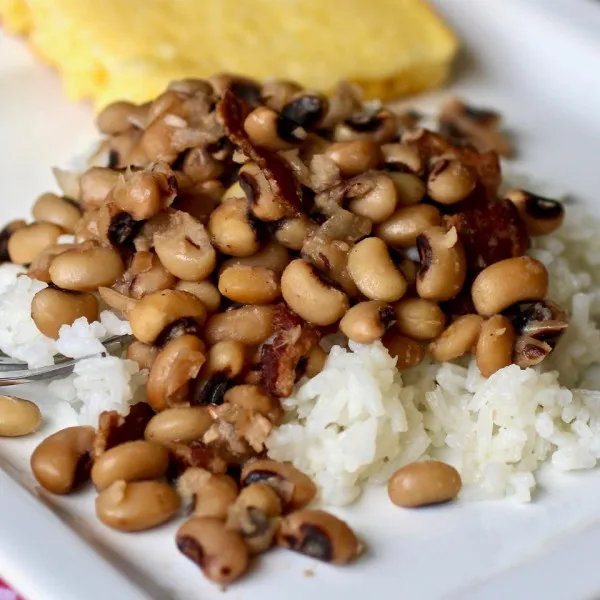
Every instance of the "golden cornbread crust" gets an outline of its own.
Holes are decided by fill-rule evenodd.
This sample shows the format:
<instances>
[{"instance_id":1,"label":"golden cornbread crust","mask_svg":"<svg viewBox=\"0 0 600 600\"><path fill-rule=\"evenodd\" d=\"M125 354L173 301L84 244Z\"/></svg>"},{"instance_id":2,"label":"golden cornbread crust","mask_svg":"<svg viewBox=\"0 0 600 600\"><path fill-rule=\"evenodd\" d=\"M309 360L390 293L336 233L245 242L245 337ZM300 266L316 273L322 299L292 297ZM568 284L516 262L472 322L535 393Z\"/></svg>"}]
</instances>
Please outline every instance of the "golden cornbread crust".
<instances>
[{"instance_id":1,"label":"golden cornbread crust","mask_svg":"<svg viewBox=\"0 0 600 600\"><path fill-rule=\"evenodd\" d=\"M66 93L73 99L92 98L98 109L117 98L143 102L157 95L171 80L189 77L205 77L214 72L242 72L259 80L274 77L292 79L307 87L327 91L331 90L333 81L346 80L361 84L366 98L389 99L426 90L439 85L446 79L458 46L457 38L424 0L255 0L251 3L241 3L236 0L206 0L202 2L183 0L132 0L126 3L108 0L0 0L0 19L9 32L27 36L32 49L44 60L55 66L63 77Z\"/></svg>"}]
</instances>

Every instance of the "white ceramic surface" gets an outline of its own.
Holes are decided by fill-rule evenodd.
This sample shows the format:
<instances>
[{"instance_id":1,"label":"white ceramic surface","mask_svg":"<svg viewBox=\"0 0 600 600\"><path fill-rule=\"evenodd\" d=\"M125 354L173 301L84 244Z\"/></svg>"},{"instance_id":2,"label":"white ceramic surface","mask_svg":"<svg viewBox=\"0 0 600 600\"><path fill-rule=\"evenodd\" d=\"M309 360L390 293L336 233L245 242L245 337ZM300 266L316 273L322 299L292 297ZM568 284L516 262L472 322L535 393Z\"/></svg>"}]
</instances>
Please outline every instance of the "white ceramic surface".
<instances>
[{"instance_id":1,"label":"white ceramic surface","mask_svg":"<svg viewBox=\"0 0 600 600\"><path fill-rule=\"evenodd\" d=\"M59 425L52 420L52 402L42 390L29 388L22 393L41 402L47 424L36 438L0 441L0 543L0 573L14 583L30 600L140 600L144 599L177 600L224 598L235 600L322 598L400 598L404 600L475 599L583 600L600 597L600 572L594 564L600 545L600 472L543 475L535 503L523 506L507 501L487 503L462 503L414 512L392 508L382 489L371 490L356 507L336 512L349 520L369 545L369 553L353 567L338 569L278 550L262 558L249 577L229 589L226 595L205 581L196 568L177 553L173 541L174 525L132 536L115 533L100 525L93 515L93 494L90 490L70 498L53 498L37 489L28 471L28 456L37 442ZM592 207L599 189L600 125L600 7L588 0L434 0L463 36L466 52L452 88L474 102L500 109L517 138L520 157L515 165L570 192ZM34 62L23 44L0 36L0 212L2 221L26 214L34 196L52 186L51 168L86 148L94 136L90 108L65 102L53 71Z\"/></svg>"}]
</instances>

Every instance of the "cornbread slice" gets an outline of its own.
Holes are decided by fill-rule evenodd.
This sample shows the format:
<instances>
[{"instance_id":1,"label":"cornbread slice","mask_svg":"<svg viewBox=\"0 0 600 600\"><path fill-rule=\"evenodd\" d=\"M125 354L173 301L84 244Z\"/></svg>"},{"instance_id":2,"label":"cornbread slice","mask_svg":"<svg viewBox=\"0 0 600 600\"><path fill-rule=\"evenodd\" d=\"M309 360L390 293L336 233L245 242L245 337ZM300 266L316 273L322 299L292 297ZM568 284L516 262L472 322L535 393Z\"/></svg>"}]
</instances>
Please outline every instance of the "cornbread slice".
<instances>
[{"instance_id":1,"label":"cornbread slice","mask_svg":"<svg viewBox=\"0 0 600 600\"><path fill-rule=\"evenodd\" d=\"M236 72L261 79L276 77L293 79L308 87L328 91L338 80L345 79L363 85L366 97L392 98L438 86L446 77L458 44L454 35L424 0L127 0L0 0L0 15L9 31L28 34L32 47L62 73L68 95L75 99L92 97L98 108L118 98L144 102L159 93L171 79L189 77L204 77L220 71Z\"/></svg>"}]
</instances>

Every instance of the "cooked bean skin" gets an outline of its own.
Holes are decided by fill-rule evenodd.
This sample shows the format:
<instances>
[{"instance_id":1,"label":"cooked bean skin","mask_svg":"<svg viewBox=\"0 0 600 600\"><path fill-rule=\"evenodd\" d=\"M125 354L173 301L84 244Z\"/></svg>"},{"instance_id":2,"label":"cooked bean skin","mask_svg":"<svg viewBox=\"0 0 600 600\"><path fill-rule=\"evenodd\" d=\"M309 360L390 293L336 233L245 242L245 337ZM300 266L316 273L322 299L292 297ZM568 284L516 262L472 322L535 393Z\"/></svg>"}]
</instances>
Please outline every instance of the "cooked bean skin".
<instances>
[{"instance_id":1,"label":"cooked bean skin","mask_svg":"<svg viewBox=\"0 0 600 600\"><path fill-rule=\"evenodd\" d=\"M31 310L31 316L40 332L53 339L57 339L62 325L71 325L77 319L84 316L90 324L99 319L99 302L93 294L85 292L69 292L49 287L37 292L32 301Z\"/></svg>"},{"instance_id":2,"label":"cooked bean skin","mask_svg":"<svg viewBox=\"0 0 600 600\"><path fill-rule=\"evenodd\" d=\"M468 352L474 347L478 340L483 322L482 316L470 314L461 316L448 326L441 335L430 343L428 349L431 356L437 361L442 362L456 359Z\"/></svg>"},{"instance_id":3,"label":"cooked bean skin","mask_svg":"<svg viewBox=\"0 0 600 600\"><path fill-rule=\"evenodd\" d=\"M436 461L424 461L407 465L397 470L390 478L388 482L388 494L391 500L395 505L403 507L416 507L445 502L455 499L460 490L462 483L459 473L452 466Z\"/></svg>"},{"instance_id":4,"label":"cooked bean skin","mask_svg":"<svg viewBox=\"0 0 600 600\"><path fill-rule=\"evenodd\" d=\"M206 407L202 406L187 407L183 406L166 409L152 417L145 428L144 437L149 441L163 444L177 442L186 444L200 439L212 424L213 420Z\"/></svg>"},{"instance_id":5,"label":"cooked bean skin","mask_svg":"<svg viewBox=\"0 0 600 600\"><path fill-rule=\"evenodd\" d=\"M516 189L508 192L506 198L512 202L517 208L526 225L528 231L530 235L535 236L547 235L553 232L561 226L565 216L565 210L563 205L558 201L536 195L526 191Z\"/></svg>"},{"instance_id":6,"label":"cooked bean skin","mask_svg":"<svg viewBox=\"0 0 600 600\"><path fill-rule=\"evenodd\" d=\"M396 328L403 334L417 340L430 340L439 336L444 329L446 318L441 308L434 302L420 298L404 298L394 305L394 309L396 317Z\"/></svg>"},{"instance_id":7,"label":"cooked bean skin","mask_svg":"<svg viewBox=\"0 0 600 600\"><path fill-rule=\"evenodd\" d=\"M495 315L483 323L477 343L475 354L478 367L483 377L488 377L500 369L505 367L511 364L513 360L513 352L515 347L516 335L511 321L503 315Z\"/></svg>"},{"instance_id":8,"label":"cooked bean skin","mask_svg":"<svg viewBox=\"0 0 600 600\"><path fill-rule=\"evenodd\" d=\"M381 301L360 302L348 310L340 322L340 330L350 339L359 343L370 343L382 337L385 333L394 323L396 319L394 309L389 305Z\"/></svg>"},{"instance_id":9,"label":"cooked bean skin","mask_svg":"<svg viewBox=\"0 0 600 600\"><path fill-rule=\"evenodd\" d=\"M95 433L94 427L84 426L76 426L60 430L42 441L33 452L30 462L33 474L42 487L55 494L67 494L87 479L91 465L90 453Z\"/></svg>"},{"instance_id":10,"label":"cooked bean skin","mask_svg":"<svg viewBox=\"0 0 600 600\"><path fill-rule=\"evenodd\" d=\"M548 292L549 278L548 273L543 264L531 257L524 256L506 259L490 265L479 274L473 283L471 291L473 302L478 313L484 316L491 316L504 310L512 305L525 300L543 300Z\"/></svg>"},{"instance_id":11,"label":"cooked bean skin","mask_svg":"<svg viewBox=\"0 0 600 600\"><path fill-rule=\"evenodd\" d=\"M290 514L283 518L277 537L278 545L307 555L313 558L334 564L341 565L351 562L362 552L362 546L349 526L343 521L331 514L323 511L305 509Z\"/></svg>"},{"instance_id":12,"label":"cooked bean skin","mask_svg":"<svg viewBox=\"0 0 600 600\"><path fill-rule=\"evenodd\" d=\"M123 443L109 449L96 459L91 471L91 479L98 490L103 490L116 481L121 480L128 482L158 478L165 474L169 463L169 455L167 450L161 445L141 440L136 440Z\"/></svg>"},{"instance_id":13,"label":"cooked bean skin","mask_svg":"<svg viewBox=\"0 0 600 600\"><path fill-rule=\"evenodd\" d=\"M157 526L173 518L180 507L180 498L171 486L164 482L151 480L149 481L136 481L132 482L116 481L100 492L96 499L96 514L100 521L111 528L125 532L143 531Z\"/></svg>"},{"instance_id":14,"label":"cooked bean skin","mask_svg":"<svg viewBox=\"0 0 600 600\"><path fill-rule=\"evenodd\" d=\"M244 304L269 304L275 301L281 294L278 278L273 271L265 267L238 265L232 265L221 272L218 285L220 293L231 300Z\"/></svg>"},{"instance_id":15,"label":"cooked bean skin","mask_svg":"<svg viewBox=\"0 0 600 600\"><path fill-rule=\"evenodd\" d=\"M30 434L37 430L41 424L42 416L38 406L31 401L13 396L4 395L0 395L0 437L18 437Z\"/></svg>"},{"instance_id":16,"label":"cooked bean skin","mask_svg":"<svg viewBox=\"0 0 600 600\"><path fill-rule=\"evenodd\" d=\"M257 306L249 305L211 316L204 329L205 338L209 346L224 340L233 340L238 341L247 346L257 345L265 341L273 332L273 319L275 307L271 305L265 305Z\"/></svg>"}]
</instances>

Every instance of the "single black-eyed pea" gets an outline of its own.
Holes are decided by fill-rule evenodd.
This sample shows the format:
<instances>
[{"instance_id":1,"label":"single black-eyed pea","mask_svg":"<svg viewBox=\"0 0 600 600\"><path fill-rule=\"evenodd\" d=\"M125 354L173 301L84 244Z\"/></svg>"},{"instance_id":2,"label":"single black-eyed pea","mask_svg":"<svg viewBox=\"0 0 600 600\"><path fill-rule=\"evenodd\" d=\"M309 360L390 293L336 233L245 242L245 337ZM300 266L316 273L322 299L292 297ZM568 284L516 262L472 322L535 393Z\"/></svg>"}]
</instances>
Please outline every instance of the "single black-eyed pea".
<instances>
[{"instance_id":1,"label":"single black-eyed pea","mask_svg":"<svg viewBox=\"0 0 600 600\"><path fill-rule=\"evenodd\" d=\"M439 336L443 332L446 320L446 316L438 304L432 301L419 298L404 298L394 305L396 324L396 328L403 334L416 340L430 340Z\"/></svg>"},{"instance_id":2,"label":"single black-eyed pea","mask_svg":"<svg viewBox=\"0 0 600 600\"><path fill-rule=\"evenodd\" d=\"M398 268L404 276L407 282L408 288L411 291L415 291L416 287L416 281L420 265L416 262L405 256L401 261L396 263Z\"/></svg>"},{"instance_id":3,"label":"single black-eyed pea","mask_svg":"<svg viewBox=\"0 0 600 600\"><path fill-rule=\"evenodd\" d=\"M220 293L231 300L243 304L268 304L274 302L281 294L278 275L273 271L264 267L240 265L233 265L223 270L219 275L218 288Z\"/></svg>"},{"instance_id":4,"label":"single black-eyed pea","mask_svg":"<svg viewBox=\"0 0 600 600\"><path fill-rule=\"evenodd\" d=\"M386 348L391 356L396 358L396 367L400 370L411 368L416 366L421 363L426 354L425 350L419 342L413 339L402 335L393 329L385 334L382 339L382 343Z\"/></svg>"},{"instance_id":5,"label":"single black-eyed pea","mask_svg":"<svg viewBox=\"0 0 600 600\"><path fill-rule=\"evenodd\" d=\"M64 252L54 258L49 268L49 273L53 284L66 290L77 291L95 291L100 287L108 287L115 283L123 273L125 268L120 255L114 248L99 246L88 246L84 245Z\"/></svg>"},{"instance_id":6,"label":"single black-eyed pea","mask_svg":"<svg viewBox=\"0 0 600 600\"><path fill-rule=\"evenodd\" d=\"M516 339L514 353L512 359L516 365L523 369L531 367L541 363L553 349L551 345L547 342L539 340L528 335L521 335Z\"/></svg>"},{"instance_id":7,"label":"single black-eyed pea","mask_svg":"<svg viewBox=\"0 0 600 600\"><path fill-rule=\"evenodd\" d=\"M268 181L259 166L254 162L248 161L239 169L238 180L240 185L244 193L251 210L255 217L261 221L270 222L278 221L283 218L288 216L286 208L280 200L275 195Z\"/></svg>"},{"instance_id":8,"label":"single black-eyed pea","mask_svg":"<svg viewBox=\"0 0 600 600\"><path fill-rule=\"evenodd\" d=\"M60 328L64 325L71 325L77 318L85 317L89 324L99 319L99 304L97 299L93 294L85 292L74 292L48 287L36 293L31 302L31 316L39 331L48 337L55 339L58 338Z\"/></svg>"},{"instance_id":9,"label":"single black-eyed pea","mask_svg":"<svg viewBox=\"0 0 600 600\"><path fill-rule=\"evenodd\" d=\"M31 401L14 396L0 395L0 437L18 437L27 435L37 430L41 424L42 416L39 407Z\"/></svg>"},{"instance_id":10,"label":"single black-eyed pea","mask_svg":"<svg viewBox=\"0 0 600 600\"><path fill-rule=\"evenodd\" d=\"M564 220L565 212L563 204L558 201L540 196L524 190L515 189L509 191L506 196L517 208L522 218L525 223L529 234L533 236L547 235L559 228Z\"/></svg>"},{"instance_id":11,"label":"single black-eyed pea","mask_svg":"<svg viewBox=\"0 0 600 600\"><path fill-rule=\"evenodd\" d=\"M242 489L235 502L229 507L226 524L228 529L238 531L243 537L251 553L256 554L263 552L272 546L278 526L277 518L281 515L281 501L275 490L266 484L254 483Z\"/></svg>"},{"instance_id":12,"label":"single black-eyed pea","mask_svg":"<svg viewBox=\"0 0 600 600\"><path fill-rule=\"evenodd\" d=\"M91 464L90 454L95 434L94 428L89 426L76 426L62 429L43 440L35 449L31 456L30 463L33 474L40 485L47 490L56 494L67 494L88 480Z\"/></svg>"},{"instance_id":13,"label":"single black-eyed pea","mask_svg":"<svg viewBox=\"0 0 600 600\"><path fill-rule=\"evenodd\" d=\"M211 243L210 237L203 224L187 213L181 211L169 213L168 225L155 233L153 237L155 250L163 266L176 277L188 281L201 281L210 275L216 266L216 252Z\"/></svg>"},{"instance_id":14,"label":"single black-eyed pea","mask_svg":"<svg viewBox=\"0 0 600 600\"><path fill-rule=\"evenodd\" d=\"M443 333L429 344L428 350L433 359L439 362L444 362L456 359L468 352L475 346L479 337L483 321L482 316L471 314L467 314L459 317L445 329Z\"/></svg>"},{"instance_id":15,"label":"single black-eyed pea","mask_svg":"<svg viewBox=\"0 0 600 600\"><path fill-rule=\"evenodd\" d=\"M115 481L122 480L128 482L161 478L165 473L169 464L169 452L162 446L145 440L135 440L123 443L108 449L96 459L92 467L91 474L92 481L99 491L105 489Z\"/></svg>"},{"instance_id":16,"label":"single black-eyed pea","mask_svg":"<svg viewBox=\"0 0 600 600\"><path fill-rule=\"evenodd\" d=\"M182 164L182 172L195 182L202 182L217 179L224 173L224 164L216 159L205 147L200 146L189 150L186 154Z\"/></svg>"},{"instance_id":17,"label":"single black-eyed pea","mask_svg":"<svg viewBox=\"0 0 600 600\"><path fill-rule=\"evenodd\" d=\"M0 262L10 261L10 257L8 251L8 243L10 238L15 231L26 226L26 221L22 220L14 220L7 223L0 231Z\"/></svg>"},{"instance_id":18,"label":"single black-eyed pea","mask_svg":"<svg viewBox=\"0 0 600 600\"><path fill-rule=\"evenodd\" d=\"M418 236L430 227L441 225L441 216L439 210L432 205L420 204L408 206L403 206L399 208L388 218L376 226L373 234L382 239L389 245L395 248L407 248L415 245Z\"/></svg>"},{"instance_id":19,"label":"single black-eyed pea","mask_svg":"<svg viewBox=\"0 0 600 600\"><path fill-rule=\"evenodd\" d=\"M207 579L217 584L228 584L242 576L248 568L249 560L248 550L243 538L238 532L227 529L225 523L219 519L207 517L193 517L181 526L176 533L176 543L178 550L199 567Z\"/></svg>"},{"instance_id":20,"label":"single black-eyed pea","mask_svg":"<svg viewBox=\"0 0 600 600\"><path fill-rule=\"evenodd\" d=\"M219 251L230 256L243 257L251 256L260 250L260 234L256 222L249 209L248 202L243 198L235 197L223 201L210 215L208 227L213 243Z\"/></svg>"},{"instance_id":21,"label":"single black-eyed pea","mask_svg":"<svg viewBox=\"0 0 600 600\"><path fill-rule=\"evenodd\" d=\"M238 495L238 489L234 480L229 475L212 473L205 469L197 467L190 467L177 479L177 489L182 498L191 503L191 514L196 517L211 517L226 520L229 508L235 501Z\"/></svg>"},{"instance_id":22,"label":"single black-eyed pea","mask_svg":"<svg viewBox=\"0 0 600 600\"><path fill-rule=\"evenodd\" d=\"M79 244L59 244L61 243L46 247L30 265L27 273L28 277L47 283L51 283L51 279L49 271L51 265L55 257L69 250L79 247ZM86 242L89 244L94 242Z\"/></svg>"},{"instance_id":23,"label":"single black-eyed pea","mask_svg":"<svg viewBox=\"0 0 600 600\"><path fill-rule=\"evenodd\" d=\"M398 136L400 123L397 115L384 107L375 112L369 113L364 113L353 116L336 125L333 134L333 138L335 142L339 142L362 139L369 139L381 144L389 142Z\"/></svg>"},{"instance_id":24,"label":"single black-eyed pea","mask_svg":"<svg viewBox=\"0 0 600 600\"><path fill-rule=\"evenodd\" d=\"M466 258L464 248L454 227L447 231L444 227L434 226L427 229L417 237L417 246L419 253L421 265L417 278L416 289L419 296L432 301L443 301L452 299L461 291L466 278Z\"/></svg>"},{"instance_id":25,"label":"single black-eyed pea","mask_svg":"<svg viewBox=\"0 0 600 600\"><path fill-rule=\"evenodd\" d=\"M407 171L416 174L421 174L424 169L424 162L416 148L400 143L389 143L381 146L383 160L387 168L392 171L396 170L398 172Z\"/></svg>"},{"instance_id":26,"label":"single black-eyed pea","mask_svg":"<svg viewBox=\"0 0 600 600\"><path fill-rule=\"evenodd\" d=\"M397 196L396 187L392 178L385 173L379 172L369 172L358 176L347 183L345 196L348 210L355 214L368 218L374 223L380 223L391 217L397 205Z\"/></svg>"},{"instance_id":27,"label":"single black-eyed pea","mask_svg":"<svg viewBox=\"0 0 600 600\"><path fill-rule=\"evenodd\" d=\"M373 300L358 303L349 309L340 321L340 329L349 339L359 343L367 344L379 339L392 327L396 320L396 316L392 306L382 301Z\"/></svg>"},{"instance_id":28,"label":"single black-eyed pea","mask_svg":"<svg viewBox=\"0 0 600 600\"><path fill-rule=\"evenodd\" d=\"M319 127L329 108L329 102L326 96L318 92L310 90L301 90L289 99L281 109L280 113L284 121L288 122L290 127L294 125L301 127L307 131L313 131Z\"/></svg>"},{"instance_id":29,"label":"single black-eyed pea","mask_svg":"<svg viewBox=\"0 0 600 600\"><path fill-rule=\"evenodd\" d=\"M157 355L149 374L146 389L147 401L154 410L158 412L170 407L186 402L190 393L190 382L197 376L205 361L205 345L197 336L188 334L176 338L167 343Z\"/></svg>"},{"instance_id":30,"label":"single black-eyed pea","mask_svg":"<svg viewBox=\"0 0 600 600\"><path fill-rule=\"evenodd\" d=\"M283 518L277 536L277 544L281 547L295 551L325 562L340 565L347 564L359 556L363 551L363 547L350 527L343 521L331 514L320 510L310 510L306 509L291 513Z\"/></svg>"},{"instance_id":31,"label":"single black-eyed pea","mask_svg":"<svg viewBox=\"0 0 600 600\"><path fill-rule=\"evenodd\" d=\"M199 328L206 321L206 310L202 302L196 296L181 290L162 290L146 295L138 301L128 310L128 317L134 336L141 342L151 344L172 325L180 320L185 319L195 322Z\"/></svg>"},{"instance_id":32,"label":"single black-eyed pea","mask_svg":"<svg viewBox=\"0 0 600 600\"><path fill-rule=\"evenodd\" d=\"M277 492L281 499L284 511L298 510L306 506L314 499L317 490L315 485L308 476L289 464L267 459L257 459L249 461L244 465L240 477L241 486L246 486L255 483L263 483L269 485Z\"/></svg>"},{"instance_id":33,"label":"single black-eyed pea","mask_svg":"<svg viewBox=\"0 0 600 600\"><path fill-rule=\"evenodd\" d=\"M136 481L132 482L116 481L100 492L96 499L95 507L97 516L102 523L114 529L125 532L132 532L150 529L168 521L174 517L180 508L180 499L176 491L168 484L161 481L152 480L148 481Z\"/></svg>"},{"instance_id":34,"label":"single black-eyed pea","mask_svg":"<svg viewBox=\"0 0 600 600\"><path fill-rule=\"evenodd\" d=\"M164 267L156 255L149 252L141 251L137 251L134 255L129 266L118 281L114 284L114 289L124 293L133 298L138 299L148 294L165 289L171 289L177 280L175 276Z\"/></svg>"},{"instance_id":35,"label":"single black-eyed pea","mask_svg":"<svg viewBox=\"0 0 600 600\"><path fill-rule=\"evenodd\" d=\"M317 229L319 226L306 215L299 215L301 216L287 218L280 221L275 224L275 230L274 237L281 245L295 251L300 251L304 243Z\"/></svg>"},{"instance_id":36,"label":"single black-eyed pea","mask_svg":"<svg viewBox=\"0 0 600 600\"><path fill-rule=\"evenodd\" d=\"M311 378L315 376L322 371L328 356L327 352L319 345L314 345L309 351L305 358L304 370L303 373L306 377Z\"/></svg>"},{"instance_id":37,"label":"single black-eyed pea","mask_svg":"<svg viewBox=\"0 0 600 600\"><path fill-rule=\"evenodd\" d=\"M209 377L219 374L229 379L237 377L242 371L246 363L246 357L247 349L245 345L239 341L233 340L222 340L211 346L208 352L207 360L202 373Z\"/></svg>"},{"instance_id":38,"label":"single black-eyed pea","mask_svg":"<svg viewBox=\"0 0 600 600\"><path fill-rule=\"evenodd\" d=\"M255 384L240 384L232 387L225 392L223 399L225 402L238 407L253 414L259 414L269 419L272 423L276 424L280 423L283 417L283 411L279 400L265 391L262 386Z\"/></svg>"},{"instance_id":39,"label":"single black-eyed pea","mask_svg":"<svg viewBox=\"0 0 600 600\"><path fill-rule=\"evenodd\" d=\"M35 222L19 228L12 232L8 240L7 249L11 262L24 265L32 263L45 249L56 244L58 239L64 232L61 226L51 223L45 222Z\"/></svg>"},{"instance_id":40,"label":"single black-eyed pea","mask_svg":"<svg viewBox=\"0 0 600 600\"><path fill-rule=\"evenodd\" d=\"M488 377L497 371L511 364L515 347L516 336L514 328L510 320L502 315L495 315L482 324L476 347L475 354L476 361L480 372L483 377Z\"/></svg>"},{"instance_id":41,"label":"single black-eyed pea","mask_svg":"<svg viewBox=\"0 0 600 600\"><path fill-rule=\"evenodd\" d=\"M476 178L469 168L457 159L442 158L435 162L429 174L427 182L427 192L430 198L441 204L454 204L463 200L473 191L477 182Z\"/></svg>"},{"instance_id":42,"label":"single black-eyed pea","mask_svg":"<svg viewBox=\"0 0 600 600\"><path fill-rule=\"evenodd\" d=\"M163 410L152 417L146 426L144 436L146 440L162 444L177 443L187 444L201 439L204 434L210 427L213 421L212 417L205 406L182 406Z\"/></svg>"},{"instance_id":43,"label":"single black-eyed pea","mask_svg":"<svg viewBox=\"0 0 600 600\"><path fill-rule=\"evenodd\" d=\"M398 301L405 293L407 288L407 282L403 275L395 265L391 258L387 247L384 241L375 237L368 237L356 244L349 252L347 267L349 274L361 293L369 299L390 302Z\"/></svg>"},{"instance_id":44,"label":"single black-eyed pea","mask_svg":"<svg viewBox=\"0 0 600 600\"><path fill-rule=\"evenodd\" d=\"M395 505L403 507L416 507L447 502L455 499L462 486L461 477L455 468L442 462L431 460L409 464L397 470L388 481L388 494L390 499Z\"/></svg>"},{"instance_id":45,"label":"single black-eyed pea","mask_svg":"<svg viewBox=\"0 0 600 600\"><path fill-rule=\"evenodd\" d=\"M103 167L91 167L82 174L79 179L79 196L77 199L86 210L90 210L98 208L104 203L108 195L120 176L119 172L109 168Z\"/></svg>"},{"instance_id":46,"label":"single black-eyed pea","mask_svg":"<svg viewBox=\"0 0 600 600\"><path fill-rule=\"evenodd\" d=\"M523 256L502 260L489 266L479 273L472 285L471 294L473 302L478 313L484 316L491 316L501 312L512 305L525 300L543 300L548 293L549 275L544 265L533 257Z\"/></svg>"},{"instance_id":47,"label":"single black-eyed pea","mask_svg":"<svg viewBox=\"0 0 600 600\"><path fill-rule=\"evenodd\" d=\"M264 82L261 89L261 97L263 102L269 107L278 112L297 94L302 91L302 87L294 81L277 79L271 79Z\"/></svg>"},{"instance_id":48,"label":"single black-eyed pea","mask_svg":"<svg viewBox=\"0 0 600 600\"><path fill-rule=\"evenodd\" d=\"M249 305L212 315L208 320L204 329L205 339L209 345L213 345L222 340L236 340L247 346L258 345L267 339L273 332L274 305Z\"/></svg>"},{"instance_id":49,"label":"single black-eyed pea","mask_svg":"<svg viewBox=\"0 0 600 600\"><path fill-rule=\"evenodd\" d=\"M73 232L76 224L80 219L82 214L81 210L76 202L66 197L62 197L52 193L45 193L37 198L32 209L33 216L36 221L43 222L53 223L57 225L67 232Z\"/></svg>"},{"instance_id":50,"label":"single black-eyed pea","mask_svg":"<svg viewBox=\"0 0 600 600\"><path fill-rule=\"evenodd\" d=\"M391 171L387 173L394 181L396 187L398 204L406 206L417 204L426 196L426 184L416 175L409 172L399 172Z\"/></svg>"},{"instance_id":51,"label":"single black-eyed pea","mask_svg":"<svg viewBox=\"0 0 600 600\"><path fill-rule=\"evenodd\" d=\"M176 290L184 291L189 293L198 298L204 305L208 314L212 314L218 311L221 301L221 295L216 285L209 280L206 280L198 282L192 282L181 280L174 286Z\"/></svg>"},{"instance_id":52,"label":"single black-eyed pea","mask_svg":"<svg viewBox=\"0 0 600 600\"><path fill-rule=\"evenodd\" d=\"M228 259L221 263L219 269L219 274L229 267L234 266L262 267L270 270L280 276L290 260L290 255L286 247L274 240L270 240L255 253L246 257L236 257Z\"/></svg>"},{"instance_id":53,"label":"single black-eyed pea","mask_svg":"<svg viewBox=\"0 0 600 600\"><path fill-rule=\"evenodd\" d=\"M290 123L290 127L281 127L282 120L279 114L274 110L265 106L259 106L249 113L244 122L244 128L251 141L258 146L277 151L290 149L303 140L294 136L294 129L302 131L298 125Z\"/></svg>"},{"instance_id":54,"label":"single black-eyed pea","mask_svg":"<svg viewBox=\"0 0 600 600\"><path fill-rule=\"evenodd\" d=\"M145 369L150 370L160 349L153 345L144 343L134 340L127 348L127 358L136 362L140 369Z\"/></svg>"},{"instance_id":55,"label":"single black-eyed pea","mask_svg":"<svg viewBox=\"0 0 600 600\"><path fill-rule=\"evenodd\" d=\"M129 129L135 124L141 124L145 119L148 109L147 105L139 105L126 101L116 101L108 105L99 112L96 118L96 124L100 132L109 135L113 135L121 133Z\"/></svg>"},{"instance_id":56,"label":"single black-eyed pea","mask_svg":"<svg viewBox=\"0 0 600 600\"><path fill-rule=\"evenodd\" d=\"M281 277L281 293L287 304L306 321L323 326L335 323L344 315L349 306L348 296L342 291L325 282L319 275L313 265L302 259L297 259L288 264Z\"/></svg>"},{"instance_id":57,"label":"single black-eyed pea","mask_svg":"<svg viewBox=\"0 0 600 600\"><path fill-rule=\"evenodd\" d=\"M379 145L375 142L371 140L353 140L349 141L337 142L330 145L325 152L325 155L332 159L338 167L342 175L346 177L350 177L358 175L368 170L376 168L381 160L381 153Z\"/></svg>"}]
</instances>

